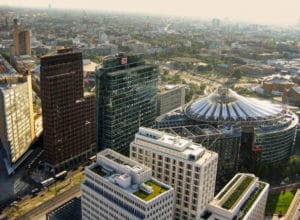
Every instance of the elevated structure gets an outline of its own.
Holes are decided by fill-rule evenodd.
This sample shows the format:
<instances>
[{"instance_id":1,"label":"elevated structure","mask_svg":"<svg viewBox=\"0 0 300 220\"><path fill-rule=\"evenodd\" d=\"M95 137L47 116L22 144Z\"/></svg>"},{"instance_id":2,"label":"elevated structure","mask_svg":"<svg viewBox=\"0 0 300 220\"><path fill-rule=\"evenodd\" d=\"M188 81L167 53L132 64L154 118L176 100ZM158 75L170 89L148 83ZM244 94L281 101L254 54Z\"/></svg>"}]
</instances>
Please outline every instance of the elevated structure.
<instances>
[{"instance_id":1,"label":"elevated structure","mask_svg":"<svg viewBox=\"0 0 300 220\"><path fill-rule=\"evenodd\" d=\"M213 198L215 186L217 167L217 160L218 156L215 152L209 151L200 145L192 142L191 140L168 134L157 130L142 127L141 126L135 136L135 140L130 144L130 158L152 168L153 176L165 183L174 187L176 195L175 204L174 219L197 219L205 208L209 201Z\"/></svg>"},{"instance_id":2,"label":"elevated structure","mask_svg":"<svg viewBox=\"0 0 300 220\"><path fill-rule=\"evenodd\" d=\"M82 219L118 219L122 220L129 219L135 220L140 219L150 220L159 219L172 219L173 215L173 211L174 189L171 187L151 177L151 169L124 156L110 149L107 149L97 154L97 162L85 168L85 182L81 185L82 193Z\"/></svg>"},{"instance_id":3,"label":"elevated structure","mask_svg":"<svg viewBox=\"0 0 300 220\"><path fill-rule=\"evenodd\" d=\"M268 196L269 184L261 181L256 177L253 174L237 173L231 180L217 195L209 204L207 207L207 210L201 219L214 220L220 219L225 220L239 219L242 220L263 220L267 198Z\"/></svg>"},{"instance_id":4,"label":"elevated structure","mask_svg":"<svg viewBox=\"0 0 300 220\"><path fill-rule=\"evenodd\" d=\"M204 98L194 102L190 104L185 108L185 112L187 116L193 120L201 122L214 123L218 123L227 122L232 123L239 122L248 124L253 123L263 123L270 122L278 120L278 117L281 117L284 110L282 106L278 104L271 103L270 101L261 100L253 98L247 98L237 94L237 93L230 89L224 88L220 88L208 96Z\"/></svg>"},{"instance_id":5,"label":"elevated structure","mask_svg":"<svg viewBox=\"0 0 300 220\"><path fill-rule=\"evenodd\" d=\"M50 166L59 170L64 169L70 165L75 165L80 161L87 160L95 151L95 98L94 94L88 93L84 93L83 86L83 75L82 54L77 52L76 53L66 49L57 52L59 53L51 56L45 56L41 58L41 75L40 79L44 134L44 138L45 160Z\"/></svg>"},{"instance_id":6,"label":"elevated structure","mask_svg":"<svg viewBox=\"0 0 300 220\"><path fill-rule=\"evenodd\" d=\"M118 54L118 55L104 58L103 66L97 70L96 77L97 121L97 146L101 149L110 148L122 153L128 155L130 142L134 139L134 135L138 130L139 126L153 127L155 123L157 100L158 66L151 64L146 64L144 60L143 55L139 54L133 55Z\"/></svg>"}]
</instances>

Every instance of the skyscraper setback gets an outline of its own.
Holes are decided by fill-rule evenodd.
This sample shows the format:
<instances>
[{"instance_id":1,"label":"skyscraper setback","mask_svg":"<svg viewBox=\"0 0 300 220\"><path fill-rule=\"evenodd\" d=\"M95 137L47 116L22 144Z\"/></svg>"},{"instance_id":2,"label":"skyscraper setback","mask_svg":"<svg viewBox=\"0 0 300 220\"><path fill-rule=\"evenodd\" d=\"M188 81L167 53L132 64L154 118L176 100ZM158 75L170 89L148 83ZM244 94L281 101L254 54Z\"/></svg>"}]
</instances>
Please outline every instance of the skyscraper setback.
<instances>
[{"instance_id":1,"label":"skyscraper setback","mask_svg":"<svg viewBox=\"0 0 300 220\"><path fill-rule=\"evenodd\" d=\"M158 66L151 64L146 64L141 54L130 55L120 54L119 55L106 57L103 62L103 67L97 71L96 82L97 116L97 146L101 149L110 148L114 150L128 155L130 142L134 139L134 135L140 126L152 127L155 123L157 99Z\"/></svg>"},{"instance_id":2,"label":"skyscraper setback","mask_svg":"<svg viewBox=\"0 0 300 220\"><path fill-rule=\"evenodd\" d=\"M71 50L64 49L58 51L57 55L41 57L41 92L44 130L44 138L45 160L52 167L60 169L75 162L84 160L90 156L95 150L95 98L94 94L88 93L84 93L83 88L83 75L82 54Z\"/></svg>"}]
</instances>

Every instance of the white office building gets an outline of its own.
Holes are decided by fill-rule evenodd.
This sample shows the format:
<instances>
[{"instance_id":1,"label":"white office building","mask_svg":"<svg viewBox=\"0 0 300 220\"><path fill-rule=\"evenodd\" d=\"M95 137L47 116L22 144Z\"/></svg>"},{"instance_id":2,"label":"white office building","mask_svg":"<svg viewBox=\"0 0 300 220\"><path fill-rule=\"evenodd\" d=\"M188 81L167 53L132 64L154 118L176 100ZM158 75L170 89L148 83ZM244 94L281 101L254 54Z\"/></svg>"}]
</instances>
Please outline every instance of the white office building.
<instances>
[{"instance_id":1,"label":"white office building","mask_svg":"<svg viewBox=\"0 0 300 220\"><path fill-rule=\"evenodd\" d=\"M83 220L95 220L99 219L108 220L114 219L119 220L135 220L140 219L153 220L157 219L164 220L168 220L173 218L174 197L174 189L171 187L151 177L151 169L124 156L110 149L107 149L97 154L97 162L85 168L85 182L81 185L82 217Z\"/></svg>"},{"instance_id":2,"label":"white office building","mask_svg":"<svg viewBox=\"0 0 300 220\"><path fill-rule=\"evenodd\" d=\"M207 150L199 144L194 143L190 140L155 130L142 127L141 126L135 136L135 140L131 143L130 150L130 158L152 168L152 176L168 185L172 186L175 190L175 202L174 219L197 219L210 201L213 199L215 186L217 167L217 163L218 157L217 153Z\"/></svg>"},{"instance_id":3,"label":"white office building","mask_svg":"<svg viewBox=\"0 0 300 220\"><path fill-rule=\"evenodd\" d=\"M269 188L269 184L258 180L260 179L253 174L237 173L228 183L208 205L207 210L201 219L212 220L230 220L234 219L245 220L263 220L264 218L265 208L268 195Z\"/></svg>"}]
</instances>

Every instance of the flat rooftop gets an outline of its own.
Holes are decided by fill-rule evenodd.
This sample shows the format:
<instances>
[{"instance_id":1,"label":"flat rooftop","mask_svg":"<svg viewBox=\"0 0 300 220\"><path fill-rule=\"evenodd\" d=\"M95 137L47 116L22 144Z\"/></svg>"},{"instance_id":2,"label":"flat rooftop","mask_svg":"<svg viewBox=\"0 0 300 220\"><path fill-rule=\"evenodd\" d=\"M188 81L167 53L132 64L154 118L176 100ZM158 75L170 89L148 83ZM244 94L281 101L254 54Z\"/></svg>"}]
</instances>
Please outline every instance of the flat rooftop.
<instances>
[{"instance_id":1,"label":"flat rooftop","mask_svg":"<svg viewBox=\"0 0 300 220\"><path fill-rule=\"evenodd\" d=\"M110 72L105 73L109 76L116 76L126 73L130 71L137 71L147 68L151 68L156 66L152 64L143 64L141 65L135 66L131 66L131 67L119 70L117 70ZM103 68L106 69L114 69L112 68ZM130 66L130 63L129 64Z\"/></svg>"},{"instance_id":2,"label":"flat rooftop","mask_svg":"<svg viewBox=\"0 0 300 220\"><path fill-rule=\"evenodd\" d=\"M214 217L210 218L209 219L219 218L223 219L231 219L238 215L238 219L243 219L248 213L252 206L256 203L257 199L261 198L260 196L268 190L269 184L259 181L258 177L253 174L245 173L237 173L208 205L207 208L208 213Z\"/></svg>"},{"instance_id":3,"label":"flat rooftop","mask_svg":"<svg viewBox=\"0 0 300 220\"><path fill-rule=\"evenodd\" d=\"M15 69L7 62L1 54L0 55L0 78L10 77L14 77L19 75Z\"/></svg>"},{"instance_id":4,"label":"flat rooftop","mask_svg":"<svg viewBox=\"0 0 300 220\"><path fill-rule=\"evenodd\" d=\"M146 203L157 197L172 188L156 180L151 177L151 169L145 166L109 149L106 149L97 155L97 162L86 168L91 171L98 175L106 181L110 182L112 184L116 185L122 189L122 191L141 200Z\"/></svg>"},{"instance_id":5,"label":"flat rooftop","mask_svg":"<svg viewBox=\"0 0 300 220\"><path fill-rule=\"evenodd\" d=\"M137 134L142 136L146 138L155 140L161 144L162 145L170 149L178 151L184 153L187 151L198 151L205 151L205 148L204 148L200 145L192 142L192 140L186 139L176 135L172 135L164 132L148 128L140 127L138 132Z\"/></svg>"}]
</instances>

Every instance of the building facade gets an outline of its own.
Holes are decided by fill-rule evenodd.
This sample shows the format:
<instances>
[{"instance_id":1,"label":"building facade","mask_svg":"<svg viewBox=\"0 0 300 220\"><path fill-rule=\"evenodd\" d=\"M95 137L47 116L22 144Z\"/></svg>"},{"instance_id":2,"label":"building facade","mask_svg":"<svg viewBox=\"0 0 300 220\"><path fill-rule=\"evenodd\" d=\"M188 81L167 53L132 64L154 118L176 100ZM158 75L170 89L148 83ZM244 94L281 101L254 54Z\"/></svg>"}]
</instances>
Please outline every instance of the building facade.
<instances>
[{"instance_id":1,"label":"building facade","mask_svg":"<svg viewBox=\"0 0 300 220\"><path fill-rule=\"evenodd\" d=\"M101 149L110 148L127 155L129 154L129 144L134 139L134 135L140 126L154 127L155 123L157 100L158 67L156 65L146 64L142 55L129 55L119 54L119 55L107 57L104 59L102 68L98 69L96 75L97 125L97 146Z\"/></svg>"},{"instance_id":2,"label":"building facade","mask_svg":"<svg viewBox=\"0 0 300 220\"><path fill-rule=\"evenodd\" d=\"M32 95L31 82L31 76L24 77L17 74L17 73L0 55L0 134L1 142L6 154L4 160L8 175L12 174L24 157L28 150L32 142L35 138Z\"/></svg>"},{"instance_id":3,"label":"building facade","mask_svg":"<svg viewBox=\"0 0 300 220\"><path fill-rule=\"evenodd\" d=\"M20 55L31 55L31 48L30 35L30 31L21 31L19 34L19 45Z\"/></svg>"},{"instance_id":4,"label":"building facade","mask_svg":"<svg viewBox=\"0 0 300 220\"><path fill-rule=\"evenodd\" d=\"M130 158L151 168L152 168L152 175L159 180L173 187L175 191L175 202L174 219L197 219L214 196L217 168L218 155L214 152L207 150L200 145L192 142L191 140L172 135L152 129L141 127L135 136L135 140L130 144Z\"/></svg>"},{"instance_id":5,"label":"building facade","mask_svg":"<svg viewBox=\"0 0 300 220\"><path fill-rule=\"evenodd\" d=\"M184 105L185 103L185 86L181 85L166 85L164 86L160 86L159 88L159 92L157 98L157 114L158 116L168 112L179 107Z\"/></svg>"},{"instance_id":6,"label":"building facade","mask_svg":"<svg viewBox=\"0 0 300 220\"><path fill-rule=\"evenodd\" d=\"M223 220L241 219L242 220L263 220L265 216L265 208L268 195L269 188L269 184L261 181L253 174L237 173L231 180L217 195L209 204L205 213L201 219L214 220L222 219Z\"/></svg>"},{"instance_id":7,"label":"building facade","mask_svg":"<svg viewBox=\"0 0 300 220\"><path fill-rule=\"evenodd\" d=\"M119 220L135 220L139 219L152 220L158 219L163 220L171 220L173 216L173 211L174 189L171 187L151 177L151 169L124 156L110 149L107 149L97 154L97 162L85 168L85 180L81 186L82 198L82 220L95 220L99 219L108 220L112 219Z\"/></svg>"},{"instance_id":8,"label":"building facade","mask_svg":"<svg viewBox=\"0 0 300 220\"><path fill-rule=\"evenodd\" d=\"M54 168L61 169L69 165L76 165L77 162L85 160L95 153L95 95L83 92L83 75L82 54L66 50L61 50L57 55L41 57L41 93L44 133L44 140L45 160L47 164Z\"/></svg>"}]
</instances>

